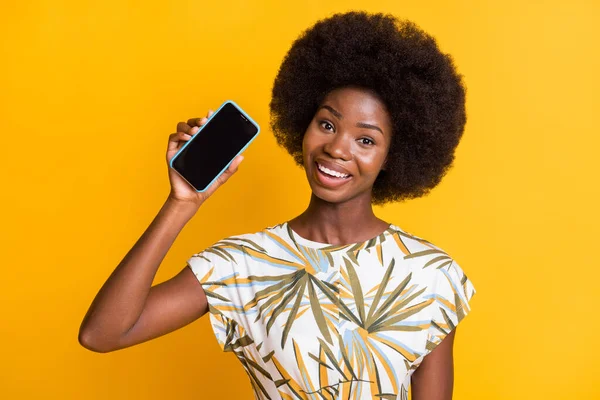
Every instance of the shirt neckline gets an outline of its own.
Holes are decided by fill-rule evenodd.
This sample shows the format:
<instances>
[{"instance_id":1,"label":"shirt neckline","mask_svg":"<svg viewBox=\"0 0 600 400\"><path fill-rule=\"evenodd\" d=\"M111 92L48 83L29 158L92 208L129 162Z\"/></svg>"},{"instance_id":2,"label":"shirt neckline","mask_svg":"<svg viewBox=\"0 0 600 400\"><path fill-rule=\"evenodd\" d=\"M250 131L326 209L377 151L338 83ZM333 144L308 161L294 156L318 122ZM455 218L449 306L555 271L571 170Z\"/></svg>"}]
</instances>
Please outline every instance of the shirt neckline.
<instances>
[{"instance_id":1,"label":"shirt neckline","mask_svg":"<svg viewBox=\"0 0 600 400\"><path fill-rule=\"evenodd\" d=\"M362 247L368 243L374 244L383 240L397 231L399 230L394 224L390 223L386 229L381 233L369 239L363 241L340 245L336 245L328 243L319 242L310 240L301 236L289 226L288 221L287 221L282 224L282 229L287 232L293 242L304 247L323 250L339 250L351 247Z\"/></svg>"}]
</instances>

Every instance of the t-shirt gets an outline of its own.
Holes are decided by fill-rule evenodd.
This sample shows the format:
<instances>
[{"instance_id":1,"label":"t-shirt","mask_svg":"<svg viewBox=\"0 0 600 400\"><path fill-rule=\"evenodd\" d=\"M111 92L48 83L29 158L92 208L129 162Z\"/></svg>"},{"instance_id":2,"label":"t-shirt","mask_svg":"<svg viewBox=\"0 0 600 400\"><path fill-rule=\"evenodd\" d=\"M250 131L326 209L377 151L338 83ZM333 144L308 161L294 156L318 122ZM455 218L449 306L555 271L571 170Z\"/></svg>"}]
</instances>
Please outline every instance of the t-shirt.
<instances>
[{"instance_id":1,"label":"t-shirt","mask_svg":"<svg viewBox=\"0 0 600 400\"><path fill-rule=\"evenodd\" d=\"M285 222L258 232L226 238L190 258L188 263L204 289L209 305L211 326L222 349L234 353L246 370L257 399L407 399L411 375L421 362L470 311L469 302L475 292L473 285L456 262L442 249L391 224L385 232L367 241L346 245L332 245L311 241L298 235Z\"/></svg>"}]
</instances>

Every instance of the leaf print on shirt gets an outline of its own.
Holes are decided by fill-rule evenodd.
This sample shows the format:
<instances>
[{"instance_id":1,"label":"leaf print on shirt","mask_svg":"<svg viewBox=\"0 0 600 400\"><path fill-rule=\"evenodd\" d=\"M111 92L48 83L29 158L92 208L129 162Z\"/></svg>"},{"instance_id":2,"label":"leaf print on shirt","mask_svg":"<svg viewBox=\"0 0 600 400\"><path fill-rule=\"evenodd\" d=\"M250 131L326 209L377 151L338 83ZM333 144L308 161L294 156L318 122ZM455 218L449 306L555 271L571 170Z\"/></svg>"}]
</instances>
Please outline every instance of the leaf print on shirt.
<instances>
[{"instance_id":1,"label":"leaf print on shirt","mask_svg":"<svg viewBox=\"0 0 600 400\"><path fill-rule=\"evenodd\" d=\"M231 330L231 336L239 337L235 340L229 340L223 351L233 352L240 362L248 375L252 386L255 392L263 394L266 398L270 398L263 383L265 379L272 380L271 374L261 365L268 361L269 356L265 357L261 357L256 346L254 346L254 341L246 333L243 327L234 322L236 321L228 320L228 330Z\"/></svg>"},{"instance_id":2,"label":"leaf print on shirt","mask_svg":"<svg viewBox=\"0 0 600 400\"><path fill-rule=\"evenodd\" d=\"M434 300L438 311L432 318L431 323L430 336L427 343L427 349L430 351L442 341L470 311L470 307L468 301L473 295L473 289L472 285L462 270L455 264L446 269L441 269L442 276L436 292L430 299Z\"/></svg>"},{"instance_id":3,"label":"leaf print on shirt","mask_svg":"<svg viewBox=\"0 0 600 400\"><path fill-rule=\"evenodd\" d=\"M350 260L344 259L346 268L342 270L342 279L340 288L341 308L345 312L340 315L371 334L387 331L417 331L426 328L426 324L418 324L404 320L433 303L434 299L428 299L412 305L409 304L425 291L426 287L411 282L412 273L410 273L395 287L388 288L394 268L395 260L391 261L380 283L371 288L363 295L363 290L356 271L356 267ZM411 362L413 355L403 354Z\"/></svg>"},{"instance_id":4,"label":"leaf print on shirt","mask_svg":"<svg viewBox=\"0 0 600 400\"><path fill-rule=\"evenodd\" d=\"M249 276L248 281L268 281L273 283L264 289L257 292L252 300L243 306L246 311L256 307L258 311L255 322L262 320L266 325L267 336L278 318L285 316L285 325L281 340L281 347L284 348L290 331L302 311L301 306L306 310L310 308L316 324L321 334L327 341L331 342L331 330L335 331L334 321L337 317L336 308L333 302L337 302L334 288L316 278L304 269L289 274L280 276Z\"/></svg>"},{"instance_id":5,"label":"leaf print on shirt","mask_svg":"<svg viewBox=\"0 0 600 400\"><path fill-rule=\"evenodd\" d=\"M257 283L266 284L265 288L256 292L251 300L244 304L242 312L247 312L253 310L257 312L254 322L261 321L266 328L267 336L276 322L283 325L283 332L281 336L281 347L285 348L289 333L298 319L306 310L310 309L320 332L327 342L331 342L331 330L335 330L334 321L337 317L333 304L337 302L335 293L336 288L324 283L314 276L318 273L327 273L332 261L330 257L321 252L295 248L278 236L267 233L268 238L289 257L284 258L271 256L258 246L249 242L250 246L236 244L231 240L221 242L221 248L241 252L256 261L287 272L279 275L251 275L246 278L238 278L229 284L236 284Z\"/></svg>"},{"instance_id":6,"label":"leaf print on shirt","mask_svg":"<svg viewBox=\"0 0 600 400\"><path fill-rule=\"evenodd\" d=\"M432 249L425 250L413 253L405 256L404 258L408 259L428 256L433 255L435 256L433 257L424 264L422 268L426 268L435 264L437 269L445 267L452 263L452 258L445 252L441 250L432 248Z\"/></svg>"},{"instance_id":7,"label":"leaf print on shirt","mask_svg":"<svg viewBox=\"0 0 600 400\"><path fill-rule=\"evenodd\" d=\"M382 399L386 396L397 396L402 388L397 385L394 366L386 354L388 348L393 350L404 358L407 368L420 357L421 353L408 347L387 333L402 331L421 331L429 328L429 321L413 321L408 318L423 310L435 301L431 298L414 303L415 299L419 299L427 288L411 281L412 271L398 284L388 287L393 275L395 263L394 258L389 264L381 281L367 290L363 288L357 272L358 265L344 257L344 267L341 272L340 298L345 307L340 307L341 316L350 322L356 324L355 328L346 330L344 336L339 338L342 357L337 360L344 368L344 377L363 376L367 375L369 384L373 386L372 392L376 392ZM355 398L353 393L361 393L361 385L367 384L361 381L350 381L351 385L342 385L343 398ZM383 393L381 382L382 375L392 384L393 393ZM357 390L352 390L355 384Z\"/></svg>"},{"instance_id":8,"label":"leaf print on shirt","mask_svg":"<svg viewBox=\"0 0 600 400\"><path fill-rule=\"evenodd\" d=\"M218 287L225 286L229 283L233 282L232 278L221 280L211 281L209 280L214 272L214 265L201 277L197 277L203 289L206 296L224 302L216 305L212 302L208 301L209 310L212 314L219 315L224 318L222 311L231 309L231 301L227 298L217 293L216 290ZM195 255L192 257L199 257L204 258L202 255Z\"/></svg>"},{"instance_id":9,"label":"leaf print on shirt","mask_svg":"<svg viewBox=\"0 0 600 400\"><path fill-rule=\"evenodd\" d=\"M407 399L411 376L422 360L458 323L470 311L468 303L475 292L472 284L446 253L432 244L393 226L382 234L364 242L341 246L332 246L298 237L286 223L254 233L223 239L190 259L189 263L205 292L209 304L211 325L222 348L234 353L248 374L256 398L261 400L282 399Z\"/></svg>"}]
</instances>

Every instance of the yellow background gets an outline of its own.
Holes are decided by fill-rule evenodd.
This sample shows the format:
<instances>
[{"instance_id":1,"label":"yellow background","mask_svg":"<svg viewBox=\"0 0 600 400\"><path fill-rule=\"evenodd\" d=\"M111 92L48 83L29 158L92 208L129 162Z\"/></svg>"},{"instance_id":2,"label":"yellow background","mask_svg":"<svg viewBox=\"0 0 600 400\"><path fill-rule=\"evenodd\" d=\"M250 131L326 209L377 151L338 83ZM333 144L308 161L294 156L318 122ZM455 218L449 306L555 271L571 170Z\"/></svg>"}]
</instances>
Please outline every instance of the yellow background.
<instances>
[{"instance_id":1,"label":"yellow background","mask_svg":"<svg viewBox=\"0 0 600 400\"><path fill-rule=\"evenodd\" d=\"M0 129L3 145L0 167L2 176L0 310L0 398L7 399L238 399L252 399L249 381L235 357L220 352L206 318L176 332L140 346L108 354L95 354L80 347L76 339L80 321L99 287L153 219L169 192L164 155L168 137L178 121L203 114L230 98L237 102L262 125L262 133L248 151L238 174L209 200L181 234L157 274L157 283L179 272L189 256L226 235L255 231L291 218L303 210L310 195L303 173L274 141L268 126L268 105L273 79L291 42L312 23L335 12L356 9L388 12L411 20L436 37L442 50L452 54L467 86L468 121L453 169L428 197L376 209L377 215L442 247L456 259L477 288L471 313L459 327L455 347L455 399L600 399L598 328L598 244L599 230L598 147L600 3L594 0L556 1L280 1L107 1L101 2L4 0L0 8Z\"/></svg>"}]
</instances>

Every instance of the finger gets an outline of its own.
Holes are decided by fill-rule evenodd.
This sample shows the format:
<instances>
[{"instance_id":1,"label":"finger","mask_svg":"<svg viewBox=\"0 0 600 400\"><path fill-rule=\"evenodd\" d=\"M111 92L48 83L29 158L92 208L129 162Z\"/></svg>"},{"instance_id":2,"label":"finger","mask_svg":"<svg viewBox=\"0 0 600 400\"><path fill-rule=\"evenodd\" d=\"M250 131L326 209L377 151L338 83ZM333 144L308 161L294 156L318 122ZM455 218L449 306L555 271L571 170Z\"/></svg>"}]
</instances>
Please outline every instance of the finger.
<instances>
[{"instance_id":1,"label":"finger","mask_svg":"<svg viewBox=\"0 0 600 400\"><path fill-rule=\"evenodd\" d=\"M192 127L195 126L200 126L204 125L207 121L207 118L205 117L201 117L203 118L193 118L187 121L188 125Z\"/></svg>"},{"instance_id":2,"label":"finger","mask_svg":"<svg viewBox=\"0 0 600 400\"><path fill-rule=\"evenodd\" d=\"M177 129L175 129L179 132L189 133L189 131L191 128L191 127L188 120L188 123L184 122L179 122L177 125Z\"/></svg>"},{"instance_id":3,"label":"finger","mask_svg":"<svg viewBox=\"0 0 600 400\"><path fill-rule=\"evenodd\" d=\"M209 109L207 115L207 117L209 117L213 115L214 113L214 111Z\"/></svg>"},{"instance_id":4,"label":"finger","mask_svg":"<svg viewBox=\"0 0 600 400\"><path fill-rule=\"evenodd\" d=\"M198 126L199 121L203 118L199 117L196 117L198 118L192 118L187 121L187 124L191 126Z\"/></svg>"},{"instance_id":5,"label":"finger","mask_svg":"<svg viewBox=\"0 0 600 400\"><path fill-rule=\"evenodd\" d=\"M239 166L243 160L244 158L244 156L242 155L238 155L231 163L229 167L228 166L228 171L232 174L236 172L237 171Z\"/></svg>"},{"instance_id":6,"label":"finger","mask_svg":"<svg viewBox=\"0 0 600 400\"><path fill-rule=\"evenodd\" d=\"M209 193L213 193L216 189L222 185L237 171L240 164L244 158L243 156L239 155L232 161L230 165L225 172L218 177L216 181L209 189Z\"/></svg>"},{"instance_id":7,"label":"finger","mask_svg":"<svg viewBox=\"0 0 600 400\"><path fill-rule=\"evenodd\" d=\"M244 157L240 155L235 158L231 163L227 169L222 175L222 179L221 183L225 183L235 172L237 172L238 168L242 161Z\"/></svg>"},{"instance_id":8,"label":"finger","mask_svg":"<svg viewBox=\"0 0 600 400\"><path fill-rule=\"evenodd\" d=\"M177 138L177 136L180 134L178 133L174 133L169 136L168 147L167 152L169 152L177 149L179 142Z\"/></svg>"},{"instance_id":9,"label":"finger","mask_svg":"<svg viewBox=\"0 0 600 400\"><path fill-rule=\"evenodd\" d=\"M183 132L178 132L170 135L169 138L168 147L168 151L177 150L181 142L186 142L191 139L192 136Z\"/></svg>"}]
</instances>

